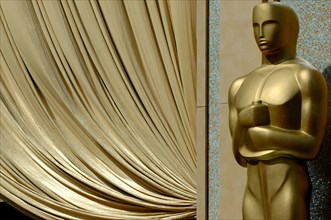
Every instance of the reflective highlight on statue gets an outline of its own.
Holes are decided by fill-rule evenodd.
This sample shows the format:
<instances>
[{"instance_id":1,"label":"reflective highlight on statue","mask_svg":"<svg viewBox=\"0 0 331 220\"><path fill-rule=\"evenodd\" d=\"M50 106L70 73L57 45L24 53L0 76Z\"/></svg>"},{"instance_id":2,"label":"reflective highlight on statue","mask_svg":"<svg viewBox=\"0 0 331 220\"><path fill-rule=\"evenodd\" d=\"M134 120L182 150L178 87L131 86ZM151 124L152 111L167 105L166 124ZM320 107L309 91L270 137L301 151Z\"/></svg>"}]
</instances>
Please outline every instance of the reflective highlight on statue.
<instances>
[{"instance_id":1,"label":"reflective highlight on statue","mask_svg":"<svg viewBox=\"0 0 331 220\"><path fill-rule=\"evenodd\" d=\"M253 24L255 39L263 55L263 65L255 70L242 77L235 80L232 84L229 91L229 103L230 113L229 117L230 129L233 140L233 150L235 158L241 166L247 167L247 184L243 204L243 219L309 219L310 182L306 165L306 161L315 158L319 152L323 138L327 120L327 87L322 74L306 61L296 56L296 45L299 29L298 19L294 11L289 7L279 2L264 2L254 7L253 14Z\"/></svg>"}]
</instances>

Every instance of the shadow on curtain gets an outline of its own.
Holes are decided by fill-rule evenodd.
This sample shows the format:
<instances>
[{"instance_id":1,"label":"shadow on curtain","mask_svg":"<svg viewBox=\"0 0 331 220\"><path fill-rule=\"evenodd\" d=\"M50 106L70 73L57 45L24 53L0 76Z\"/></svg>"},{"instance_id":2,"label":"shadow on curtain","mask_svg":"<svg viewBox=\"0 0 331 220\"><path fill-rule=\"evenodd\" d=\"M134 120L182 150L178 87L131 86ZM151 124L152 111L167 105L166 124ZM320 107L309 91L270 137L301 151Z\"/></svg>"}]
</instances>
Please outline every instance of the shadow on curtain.
<instances>
[{"instance_id":1,"label":"shadow on curtain","mask_svg":"<svg viewBox=\"0 0 331 220\"><path fill-rule=\"evenodd\" d=\"M1 76L0 80L1 118L1 198L34 218L51 219L103 219L194 218L196 214L196 153L195 149L196 73L196 1L1 1Z\"/></svg>"}]
</instances>

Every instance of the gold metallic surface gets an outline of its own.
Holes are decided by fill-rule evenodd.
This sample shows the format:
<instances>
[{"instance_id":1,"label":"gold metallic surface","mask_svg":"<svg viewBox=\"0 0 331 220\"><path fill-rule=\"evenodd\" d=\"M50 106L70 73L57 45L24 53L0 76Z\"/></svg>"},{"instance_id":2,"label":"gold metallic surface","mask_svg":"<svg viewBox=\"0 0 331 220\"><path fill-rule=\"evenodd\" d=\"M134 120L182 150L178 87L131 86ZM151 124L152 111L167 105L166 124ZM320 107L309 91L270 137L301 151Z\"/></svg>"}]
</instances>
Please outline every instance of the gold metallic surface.
<instances>
[{"instance_id":1,"label":"gold metallic surface","mask_svg":"<svg viewBox=\"0 0 331 220\"><path fill-rule=\"evenodd\" d=\"M319 152L327 120L327 87L322 74L306 61L296 56L296 44L299 28L297 16L291 8L278 2L264 2L254 7L253 14L253 24L255 39L263 57L263 65L233 82L229 91L229 105L230 111L229 116L230 130L233 140L233 152L238 163L242 166L247 167L247 184L243 204L243 219L309 219L309 207L310 185L306 164L306 160L314 159Z\"/></svg>"}]
</instances>

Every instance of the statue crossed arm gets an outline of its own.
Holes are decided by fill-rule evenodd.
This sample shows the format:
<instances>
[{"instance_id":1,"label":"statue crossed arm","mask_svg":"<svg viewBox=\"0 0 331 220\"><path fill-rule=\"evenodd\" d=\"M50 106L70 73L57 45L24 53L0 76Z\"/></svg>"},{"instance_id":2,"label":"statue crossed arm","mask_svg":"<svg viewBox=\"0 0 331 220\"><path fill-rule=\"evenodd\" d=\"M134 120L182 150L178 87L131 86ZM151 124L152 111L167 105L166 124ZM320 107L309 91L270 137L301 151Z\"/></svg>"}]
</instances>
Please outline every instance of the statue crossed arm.
<instances>
[{"instance_id":1,"label":"statue crossed arm","mask_svg":"<svg viewBox=\"0 0 331 220\"><path fill-rule=\"evenodd\" d=\"M237 80L233 83L230 89L229 94L230 122L230 131L233 138L237 145L234 145L235 156L241 166L246 166L244 161L240 159L239 151L240 147L244 144L244 133L250 137L254 143L254 149L250 149L252 157L245 159L269 160L278 157L290 157L299 159L310 160L316 157L319 151L321 142L323 138L324 129L326 125L327 106L326 85L322 76L319 72L313 69L305 69L300 71L296 75L298 87L300 88L301 103L299 125L296 129L275 126L274 118L270 119L270 116L268 104L261 100L260 103L255 102L239 111L235 104L235 98L240 86L245 79L244 77ZM291 106L284 106L285 111L291 111ZM249 152L246 148L244 152Z\"/></svg>"}]
</instances>

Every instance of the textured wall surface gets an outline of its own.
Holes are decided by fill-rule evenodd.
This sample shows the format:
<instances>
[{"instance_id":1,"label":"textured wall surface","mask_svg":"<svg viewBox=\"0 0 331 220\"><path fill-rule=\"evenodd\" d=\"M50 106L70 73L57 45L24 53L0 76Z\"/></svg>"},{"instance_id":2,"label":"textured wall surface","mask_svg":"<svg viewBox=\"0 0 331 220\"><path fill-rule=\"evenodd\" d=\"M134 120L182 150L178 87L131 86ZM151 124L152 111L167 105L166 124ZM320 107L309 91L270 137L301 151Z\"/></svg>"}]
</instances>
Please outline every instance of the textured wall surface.
<instances>
[{"instance_id":1,"label":"textured wall surface","mask_svg":"<svg viewBox=\"0 0 331 220\"><path fill-rule=\"evenodd\" d=\"M331 0L282 0L281 2L285 3L294 9L299 17L300 27L299 40L298 38L297 51L298 55L309 61L311 63L318 69L322 72L331 62Z\"/></svg>"},{"instance_id":2,"label":"textured wall surface","mask_svg":"<svg viewBox=\"0 0 331 220\"><path fill-rule=\"evenodd\" d=\"M208 194L208 213L209 219L217 219L219 215L220 189L220 169L219 165L220 157L220 97L220 65L219 58L220 36L220 6L218 0L209 0L209 66L208 70L209 74L209 87L208 112L209 110L208 125L209 132L208 139L209 144L208 177L209 181Z\"/></svg>"},{"instance_id":3,"label":"textured wall surface","mask_svg":"<svg viewBox=\"0 0 331 220\"><path fill-rule=\"evenodd\" d=\"M222 142L219 137L220 127L219 129L221 119L219 118L221 101L219 97L221 73L220 70L221 61L219 58L219 49L222 42L218 41L221 31L219 27L220 11L220 4L218 0L209 0L209 213L209 219L213 220L219 218L220 214L219 205L219 201L221 194L219 186L222 178L220 175L222 167L219 167L220 161L220 142ZM331 85L331 7L331 0L282 0L282 2L289 5L297 12L300 22L300 30L297 54L310 62L323 73L327 80L329 89L329 115L331 115L331 102L330 104L331 95L330 91ZM308 163L309 171L312 183L311 215L311 219L329 219L331 215L331 146L331 124L329 119L328 127L320 155L317 159ZM219 0L223 2L229 0Z\"/></svg>"}]
</instances>

